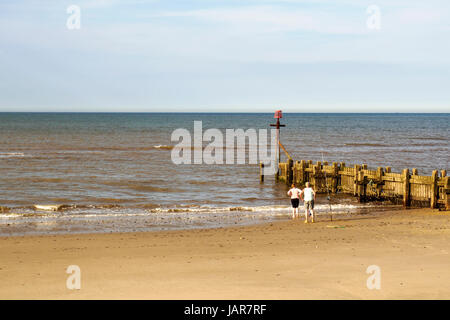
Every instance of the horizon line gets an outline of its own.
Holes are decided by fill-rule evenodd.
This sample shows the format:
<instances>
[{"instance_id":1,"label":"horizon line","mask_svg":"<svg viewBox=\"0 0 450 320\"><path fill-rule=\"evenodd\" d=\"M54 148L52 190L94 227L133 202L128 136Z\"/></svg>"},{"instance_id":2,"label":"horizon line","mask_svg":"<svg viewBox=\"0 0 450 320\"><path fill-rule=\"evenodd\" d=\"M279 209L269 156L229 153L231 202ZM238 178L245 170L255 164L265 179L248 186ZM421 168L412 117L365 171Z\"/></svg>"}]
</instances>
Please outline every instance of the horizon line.
<instances>
[{"instance_id":1,"label":"horizon line","mask_svg":"<svg viewBox=\"0 0 450 320\"><path fill-rule=\"evenodd\" d=\"M71 114L75 113L84 114L147 114L201 114L199 113L208 114L231 114L229 113L238 114L271 114L275 112L275 110L273 111L251 112L251 111L240 112L236 111L224 112L225 111L220 112L208 111L209 112L199 111L0 111L0 114L5 113L43 113L66 114ZM450 112L323 112L299 112L281 111L285 114L450 114Z\"/></svg>"}]
</instances>

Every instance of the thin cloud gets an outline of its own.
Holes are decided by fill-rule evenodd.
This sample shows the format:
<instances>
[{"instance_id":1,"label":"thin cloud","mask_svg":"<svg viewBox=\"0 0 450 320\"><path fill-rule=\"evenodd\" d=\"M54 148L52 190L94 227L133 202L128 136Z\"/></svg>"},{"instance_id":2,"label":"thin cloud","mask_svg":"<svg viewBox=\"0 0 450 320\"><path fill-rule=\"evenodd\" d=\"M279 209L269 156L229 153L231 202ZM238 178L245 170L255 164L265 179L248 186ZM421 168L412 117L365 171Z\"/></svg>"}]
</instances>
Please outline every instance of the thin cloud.
<instances>
[{"instance_id":1,"label":"thin cloud","mask_svg":"<svg viewBox=\"0 0 450 320\"><path fill-rule=\"evenodd\" d=\"M164 12L151 16L157 18L187 18L199 20L215 24L226 24L235 30L265 33L266 32L289 32L304 31L335 34L361 34L368 33L364 23L364 11L359 18L344 16L329 12L314 10L294 9L272 6L251 6L249 7L222 8L190 10L184 11L172 11Z\"/></svg>"}]
</instances>

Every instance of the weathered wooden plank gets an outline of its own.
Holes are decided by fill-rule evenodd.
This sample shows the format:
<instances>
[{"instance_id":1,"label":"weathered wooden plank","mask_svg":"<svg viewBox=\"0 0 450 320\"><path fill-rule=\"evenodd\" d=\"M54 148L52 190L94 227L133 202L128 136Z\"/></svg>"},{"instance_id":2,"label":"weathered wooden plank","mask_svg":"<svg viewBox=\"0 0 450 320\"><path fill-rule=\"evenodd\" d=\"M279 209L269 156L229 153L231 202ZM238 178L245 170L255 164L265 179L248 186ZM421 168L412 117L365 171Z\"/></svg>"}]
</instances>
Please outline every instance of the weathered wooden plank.
<instances>
[{"instance_id":1,"label":"weathered wooden plank","mask_svg":"<svg viewBox=\"0 0 450 320\"><path fill-rule=\"evenodd\" d=\"M382 179L383 181L394 182L401 182L403 181L401 176L383 176Z\"/></svg>"},{"instance_id":2,"label":"weathered wooden plank","mask_svg":"<svg viewBox=\"0 0 450 320\"><path fill-rule=\"evenodd\" d=\"M412 184L430 185L434 183L432 179L432 177L424 177L429 179L419 179L416 177L411 177L410 182Z\"/></svg>"},{"instance_id":3,"label":"weathered wooden plank","mask_svg":"<svg viewBox=\"0 0 450 320\"><path fill-rule=\"evenodd\" d=\"M338 173L339 175L354 176L354 172L352 171L345 171L339 170Z\"/></svg>"},{"instance_id":4,"label":"weathered wooden plank","mask_svg":"<svg viewBox=\"0 0 450 320\"><path fill-rule=\"evenodd\" d=\"M411 200L420 200L420 201L424 200L429 201L431 196L431 185L417 184L410 184L410 196Z\"/></svg>"}]
</instances>

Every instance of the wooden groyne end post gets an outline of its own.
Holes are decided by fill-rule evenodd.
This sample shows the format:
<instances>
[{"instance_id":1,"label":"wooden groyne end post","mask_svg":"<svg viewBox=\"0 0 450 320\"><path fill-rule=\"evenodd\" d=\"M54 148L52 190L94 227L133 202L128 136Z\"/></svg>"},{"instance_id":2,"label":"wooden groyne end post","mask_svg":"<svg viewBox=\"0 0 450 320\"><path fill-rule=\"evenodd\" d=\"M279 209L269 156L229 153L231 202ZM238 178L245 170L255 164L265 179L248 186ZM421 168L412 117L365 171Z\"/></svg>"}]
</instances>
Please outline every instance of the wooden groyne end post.
<instances>
[{"instance_id":1,"label":"wooden groyne end post","mask_svg":"<svg viewBox=\"0 0 450 320\"><path fill-rule=\"evenodd\" d=\"M438 176L438 172L437 170L433 170L432 174L432 178L431 193L430 206L432 209L437 207L437 200L438 196L437 191L438 193L437 184Z\"/></svg>"},{"instance_id":2,"label":"wooden groyne end post","mask_svg":"<svg viewBox=\"0 0 450 320\"><path fill-rule=\"evenodd\" d=\"M446 210L450 210L450 177L446 176L444 182L444 186L443 190L444 194L444 200L445 208Z\"/></svg>"},{"instance_id":3,"label":"wooden groyne end post","mask_svg":"<svg viewBox=\"0 0 450 320\"><path fill-rule=\"evenodd\" d=\"M275 127L276 128L277 138L278 149L277 160L278 165L280 162L280 146L281 148L280 139L280 127L285 127L285 125L280 124L280 120L282 117L282 110L276 110L275 113L274 118L276 119L276 123L274 124L270 124L271 127ZM275 177L278 182L279 176L279 167L278 169Z\"/></svg>"},{"instance_id":4,"label":"wooden groyne end post","mask_svg":"<svg viewBox=\"0 0 450 320\"><path fill-rule=\"evenodd\" d=\"M402 173L403 191L403 206L406 207L410 205L410 181L409 169L404 169Z\"/></svg>"}]
</instances>

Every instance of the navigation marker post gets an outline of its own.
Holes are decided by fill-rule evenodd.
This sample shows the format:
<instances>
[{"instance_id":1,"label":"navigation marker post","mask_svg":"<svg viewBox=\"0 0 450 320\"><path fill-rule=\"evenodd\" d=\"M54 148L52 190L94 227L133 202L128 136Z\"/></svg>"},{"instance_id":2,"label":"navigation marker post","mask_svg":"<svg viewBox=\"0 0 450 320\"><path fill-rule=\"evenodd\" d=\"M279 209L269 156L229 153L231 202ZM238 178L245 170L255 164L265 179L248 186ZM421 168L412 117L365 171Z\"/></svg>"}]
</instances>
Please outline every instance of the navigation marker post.
<instances>
[{"instance_id":1,"label":"navigation marker post","mask_svg":"<svg viewBox=\"0 0 450 320\"><path fill-rule=\"evenodd\" d=\"M282 117L282 110L276 110L275 113L274 118L277 119L276 123L274 124L270 124L271 127L276 127L276 133L278 146L277 163L277 167L276 180L278 181L279 176L279 172L280 154L280 127L285 127L285 125L280 124L280 120Z\"/></svg>"}]
</instances>

